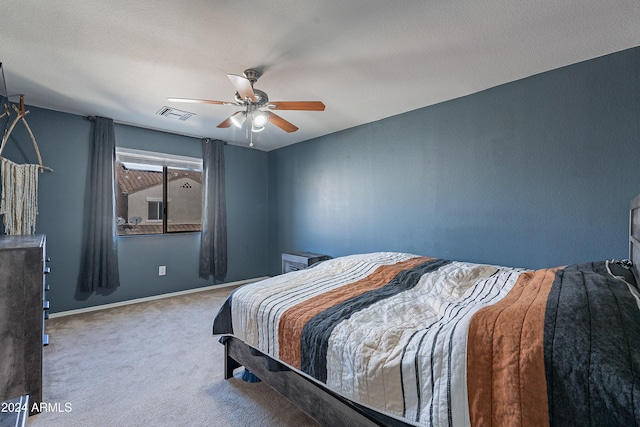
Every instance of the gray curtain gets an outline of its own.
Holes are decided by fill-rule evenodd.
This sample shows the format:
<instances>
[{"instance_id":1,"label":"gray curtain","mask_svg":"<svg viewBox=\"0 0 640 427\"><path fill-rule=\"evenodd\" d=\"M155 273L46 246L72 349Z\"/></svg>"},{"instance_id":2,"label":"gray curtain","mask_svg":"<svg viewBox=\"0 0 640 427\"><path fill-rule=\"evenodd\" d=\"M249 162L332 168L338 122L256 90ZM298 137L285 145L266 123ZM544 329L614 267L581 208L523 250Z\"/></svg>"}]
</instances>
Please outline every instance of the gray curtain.
<instances>
[{"instance_id":1,"label":"gray curtain","mask_svg":"<svg viewBox=\"0 0 640 427\"><path fill-rule=\"evenodd\" d=\"M85 241L84 254L80 274L80 289L85 292L92 292L99 288L108 289L113 289L119 286L117 242L117 228L115 210L115 181L114 177L115 161L115 137L113 120L97 116L94 120L94 140L90 150L88 194L89 203L87 228L85 232Z\"/></svg>"},{"instance_id":2,"label":"gray curtain","mask_svg":"<svg viewBox=\"0 0 640 427\"><path fill-rule=\"evenodd\" d=\"M199 269L199 276L205 280L212 276L216 279L223 280L227 272L227 232L226 209L225 178L224 141L207 139L202 139L203 156L204 190L203 213Z\"/></svg>"}]
</instances>

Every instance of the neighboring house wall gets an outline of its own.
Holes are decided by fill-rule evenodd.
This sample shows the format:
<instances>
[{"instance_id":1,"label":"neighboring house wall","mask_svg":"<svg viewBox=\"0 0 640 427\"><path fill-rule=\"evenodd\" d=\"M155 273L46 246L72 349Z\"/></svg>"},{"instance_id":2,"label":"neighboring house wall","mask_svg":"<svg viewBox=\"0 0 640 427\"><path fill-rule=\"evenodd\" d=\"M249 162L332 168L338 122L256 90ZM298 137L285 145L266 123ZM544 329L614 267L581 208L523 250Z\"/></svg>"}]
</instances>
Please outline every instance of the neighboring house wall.
<instances>
[{"instance_id":1,"label":"neighboring house wall","mask_svg":"<svg viewBox=\"0 0 640 427\"><path fill-rule=\"evenodd\" d=\"M196 181L186 178L169 181L168 188L168 207L169 211L168 220L171 222L183 224L201 224L202 216L197 214L202 212L202 185ZM137 216L143 220L140 224L144 225L150 223L154 223L163 222L160 220L149 220L149 201L162 201L163 195L163 190L162 185L144 189L128 195L127 199L128 207L127 220Z\"/></svg>"},{"instance_id":2,"label":"neighboring house wall","mask_svg":"<svg viewBox=\"0 0 640 427\"><path fill-rule=\"evenodd\" d=\"M337 256L361 252L397 250L444 258L537 268L607 258L628 256L628 211L630 199L640 192L640 47L530 77L468 96L269 152L270 252L270 272L275 275L280 269L280 253L295 250L312 251Z\"/></svg>"},{"instance_id":3,"label":"neighboring house wall","mask_svg":"<svg viewBox=\"0 0 640 427\"><path fill-rule=\"evenodd\" d=\"M202 193L203 189L201 184L188 178L184 178L169 182L168 187L168 221L175 223L186 224L197 224L202 222Z\"/></svg>"},{"instance_id":4,"label":"neighboring house wall","mask_svg":"<svg viewBox=\"0 0 640 427\"><path fill-rule=\"evenodd\" d=\"M142 190L128 195L128 218L129 222L133 217L138 217L142 218L142 222L140 224L144 225L150 222L154 223L163 222L160 220L155 220L149 221L148 214L148 201L162 201L163 193L162 185Z\"/></svg>"}]
</instances>

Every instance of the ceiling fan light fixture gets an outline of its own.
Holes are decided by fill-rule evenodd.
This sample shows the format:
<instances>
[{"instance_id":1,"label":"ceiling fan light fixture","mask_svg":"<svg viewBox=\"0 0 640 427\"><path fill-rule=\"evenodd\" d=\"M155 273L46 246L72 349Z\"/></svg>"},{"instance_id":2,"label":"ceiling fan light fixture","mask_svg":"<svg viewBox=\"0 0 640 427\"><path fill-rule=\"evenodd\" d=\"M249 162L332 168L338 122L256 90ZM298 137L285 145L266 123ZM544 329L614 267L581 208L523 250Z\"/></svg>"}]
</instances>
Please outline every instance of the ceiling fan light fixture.
<instances>
[{"instance_id":1,"label":"ceiling fan light fixture","mask_svg":"<svg viewBox=\"0 0 640 427\"><path fill-rule=\"evenodd\" d=\"M264 130L265 128L265 126L256 126L256 125L252 123L252 132L260 132Z\"/></svg>"},{"instance_id":2,"label":"ceiling fan light fixture","mask_svg":"<svg viewBox=\"0 0 640 427\"><path fill-rule=\"evenodd\" d=\"M246 113L242 111L238 111L231 116L230 119L234 126L241 129L246 119Z\"/></svg>"},{"instance_id":3,"label":"ceiling fan light fixture","mask_svg":"<svg viewBox=\"0 0 640 427\"><path fill-rule=\"evenodd\" d=\"M253 112L252 123L254 127L258 127L263 128L267 123L267 117L262 111L258 110L257 110Z\"/></svg>"}]
</instances>

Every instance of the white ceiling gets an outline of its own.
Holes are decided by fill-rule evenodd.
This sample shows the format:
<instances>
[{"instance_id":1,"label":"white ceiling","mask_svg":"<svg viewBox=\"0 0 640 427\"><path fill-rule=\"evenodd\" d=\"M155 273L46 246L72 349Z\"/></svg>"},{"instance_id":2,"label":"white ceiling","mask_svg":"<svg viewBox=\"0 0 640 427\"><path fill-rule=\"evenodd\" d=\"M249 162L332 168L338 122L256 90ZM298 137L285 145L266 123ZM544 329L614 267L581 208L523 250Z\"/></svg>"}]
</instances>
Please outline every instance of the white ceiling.
<instances>
[{"instance_id":1,"label":"white ceiling","mask_svg":"<svg viewBox=\"0 0 640 427\"><path fill-rule=\"evenodd\" d=\"M549 0L527 1L495 0L272 0L268 1L230 0L167 1L151 0L22 0L3 5L0 20L0 60L4 67L9 95L25 94L25 104L74 114L108 116L121 123L197 137L214 137L245 146L248 142L244 131L233 128L219 129L215 126L239 108L231 106L170 103L166 97L201 98L233 102L235 91L226 74L240 74L249 67L265 71L255 87L266 92L273 101L324 101L325 112L278 111L279 115L301 128L290 135L272 125L254 137L255 147L266 151L469 94L545 71L640 45L640 0ZM197 114L184 122L155 114L165 105Z\"/></svg>"}]
</instances>

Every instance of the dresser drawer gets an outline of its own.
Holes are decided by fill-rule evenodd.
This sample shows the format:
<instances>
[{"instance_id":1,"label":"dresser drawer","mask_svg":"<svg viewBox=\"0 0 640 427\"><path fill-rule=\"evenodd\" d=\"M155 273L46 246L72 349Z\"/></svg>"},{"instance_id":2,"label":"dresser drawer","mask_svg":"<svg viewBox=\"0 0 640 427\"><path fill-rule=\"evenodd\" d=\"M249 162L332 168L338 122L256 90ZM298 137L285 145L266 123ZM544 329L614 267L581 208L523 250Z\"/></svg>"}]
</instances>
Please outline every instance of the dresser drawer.
<instances>
[{"instance_id":1,"label":"dresser drawer","mask_svg":"<svg viewBox=\"0 0 640 427\"><path fill-rule=\"evenodd\" d=\"M32 409L37 408L42 400L42 368L43 346L49 340L44 331L44 319L50 303L45 297L45 277L50 269L45 267L46 258L45 253L46 239L44 235L22 235L20 236L0 236L0 401L5 401L20 396L28 395Z\"/></svg>"}]
</instances>

